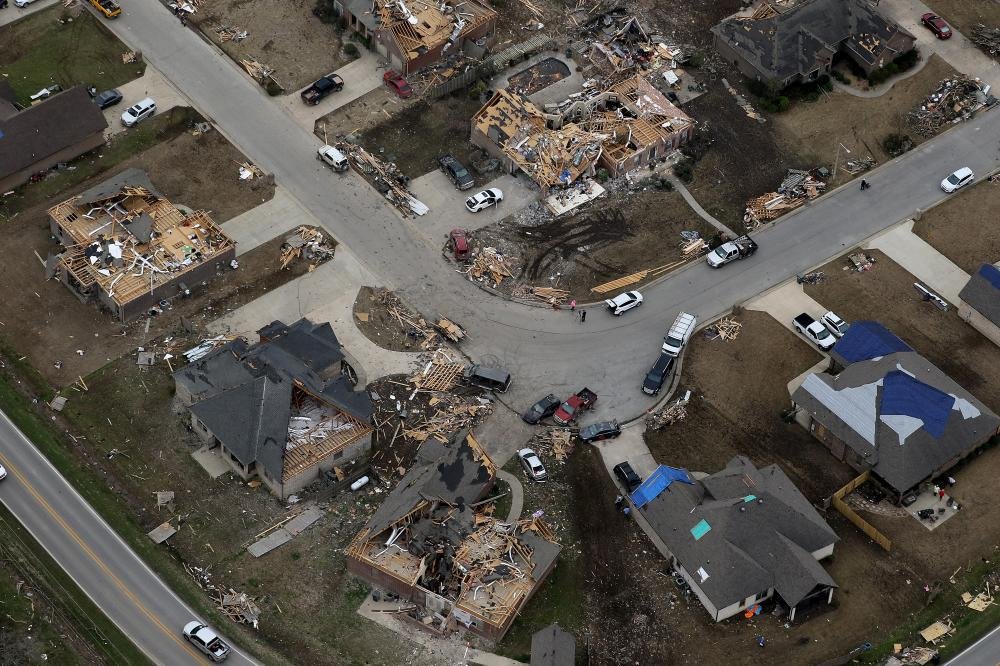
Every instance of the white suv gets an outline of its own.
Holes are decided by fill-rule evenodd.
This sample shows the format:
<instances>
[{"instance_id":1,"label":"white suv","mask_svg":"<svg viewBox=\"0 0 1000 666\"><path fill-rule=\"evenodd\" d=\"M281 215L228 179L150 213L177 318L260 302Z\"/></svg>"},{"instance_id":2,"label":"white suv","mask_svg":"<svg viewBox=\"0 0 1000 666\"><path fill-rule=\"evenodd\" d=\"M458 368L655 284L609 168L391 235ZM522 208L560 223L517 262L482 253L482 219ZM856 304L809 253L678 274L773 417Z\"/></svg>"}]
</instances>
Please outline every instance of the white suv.
<instances>
[{"instance_id":1,"label":"white suv","mask_svg":"<svg viewBox=\"0 0 1000 666\"><path fill-rule=\"evenodd\" d=\"M154 114L156 110L156 102L151 98L147 97L129 108L122 113L121 120L123 125L127 127L131 127Z\"/></svg>"},{"instance_id":2,"label":"white suv","mask_svg":"<svg viewBox=\"0 0 1000 666\"><path fill-rule=\"evenodd\" d=\"M629 291L621 294L611 299L606 300L605 303L613 315L618 316L629 310L641 305L643 301L641 293L637 291Z\"/></svg>"}]
</instances>

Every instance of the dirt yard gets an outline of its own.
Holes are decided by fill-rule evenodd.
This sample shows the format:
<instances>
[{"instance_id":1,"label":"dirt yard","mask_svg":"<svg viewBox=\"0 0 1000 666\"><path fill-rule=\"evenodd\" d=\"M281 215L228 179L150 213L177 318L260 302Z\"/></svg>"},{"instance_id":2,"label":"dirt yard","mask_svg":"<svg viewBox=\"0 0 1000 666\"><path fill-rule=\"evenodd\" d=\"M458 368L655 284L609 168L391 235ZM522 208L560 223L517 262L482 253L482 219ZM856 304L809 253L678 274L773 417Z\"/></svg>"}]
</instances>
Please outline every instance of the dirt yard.
<instances>
[{"instance_id":1,"label":"dirt yard","mask_svg":"<svg viewBox=\"0 0 1000 666\"><path fill-rule=\"evenodd\" d=\"M575 215L538 225L535 210L530 208L495 225L474 233L474 247L493 247L508 257L513 257L515 280L507 280L503 288L511 288L516 281L539 286L554 286L571 291L571 297L583 302L598 299L590 287L642 270L665 266L681 260L681 230L698 231L705 240L714 236L715 230L694 213L678 193L648 189L630 193L622 192L610 193Z\"/></svg>"},{"instance_id":2,"label":"dirt yard","mask_svg":"<svg viewBox=\"0 0 1000 666\"><path fill-rule=\"evenodd\" d=\"M944 18L960 32L968 36L971 32L971 28L980 23L995 27L1000 26L1000 3L977 0L930 0L926 3L932 10Z\"/></svg>"},{"instance_id":3,"label":"dirt yard","mask_svg":"<svg viewBox=\"0 0 1000 666\"><path fill-rule=\"evenodd\" d=\"M203 8L192 17L191 23L197 26L209 40L218 45L238 64L241 59L254 59L274 69L274 76L289 94L308 85L320 77L341 67L352 59L343 53L341 32L334 26L323 23L312 14L315 0L225 0L201 4ZM222 41L218 29L224 27L248 31L248 36L241 41Z\"/></svg>"},{"instance_id":4,"label":"dirt yard","mask_svg":"<svg viewBox=\"0 0 1000 666\"><path fill-rule=\"evenodd\" d=\"M996 211L1000 210L1000 183L991 183L987 181L974 186L924 213L914 225L913 231L964 270L971 274L978 270L983 262L991 263L1000 260L1000 228L989 221L996 219Z\"/></svg>"},{"instance_id":5,"label":"dirt yard","mask_svg":"<svg viewBox=\"0 0 1000 666\"><path fill-rule=\"evenodd\" d=\"M963 321L953 308L944 313L930 303L922 301L912 285L916 278L880 252L869 251L877 260L874 268L869 272L844 271L844 260L834 260L820 269L825 272L827 280L817 285L805 285L806 293L848 321L867 319L879 321L994 411L1000 412L1000 349Z\"/></svg>"}]
</instances>

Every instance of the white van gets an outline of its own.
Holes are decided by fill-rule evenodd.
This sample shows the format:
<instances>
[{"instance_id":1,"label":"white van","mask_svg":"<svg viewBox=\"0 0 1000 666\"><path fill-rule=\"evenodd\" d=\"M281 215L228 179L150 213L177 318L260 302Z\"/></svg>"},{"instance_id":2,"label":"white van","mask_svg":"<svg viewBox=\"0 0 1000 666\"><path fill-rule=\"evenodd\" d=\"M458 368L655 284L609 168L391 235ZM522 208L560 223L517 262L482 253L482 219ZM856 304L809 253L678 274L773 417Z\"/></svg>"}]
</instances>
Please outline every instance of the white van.
<instances>
[{"instance_id":1,"label":"white van","mask_svg":"<svg viewBox=\"0 0 1000 666\"><path fill-rule=\"evenodd\" d=\"M664 338L664 342L662 348L662 352L671 356L677 357L686 343L688 342L696 327L697 323L697 319L695 315L683 312L681 312L677 317Z\"/></svg>"},{"instance_id":2,"label":"white van","mask_svg":"<svg viewBox=\"0 0 1000 666\"><path fill-rule=\"evenodd\" d=\"M156 110L156 104L153 99L147 97L129 108L123 112L121 118L122 124L127 127L131 127L154 114Z\"/></svg>"},{"instance_id":3,"label":"white van","mask_svg":"<svg viewBox=\"0 0 1000 666\"><path fill-rule=\"evenodd\" d=\"M331 167L338 172L346 172L349 168L349 162L346 156L339 150L329 145L324 145L317 150L317 158Z\"/></svg>"}]
</instances>

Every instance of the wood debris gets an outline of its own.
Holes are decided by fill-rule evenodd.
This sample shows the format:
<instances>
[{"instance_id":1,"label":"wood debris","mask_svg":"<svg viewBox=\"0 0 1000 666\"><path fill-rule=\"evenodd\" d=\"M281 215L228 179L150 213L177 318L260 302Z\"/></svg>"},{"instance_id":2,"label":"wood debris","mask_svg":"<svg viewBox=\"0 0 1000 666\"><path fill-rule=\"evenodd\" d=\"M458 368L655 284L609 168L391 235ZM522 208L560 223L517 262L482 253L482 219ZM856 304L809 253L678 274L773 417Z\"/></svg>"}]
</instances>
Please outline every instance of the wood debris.
<instances>
[{"instance_id":1,"label":"wood debris","mask_svg":"<svg viewBox=\"0 0 1000 666\"><path fill-rule=\"evenodd\" d=\"M264 171L249 161L237 161L233 160L239 167L239 176L241 180L252 180L256 177L263 178L265 175Z\"/></svg>"},{"instance_id":2,"label":"wood debris","mask_svg":"<svg viewBox=\"0 0 1000 666\"><path fill-rule=\"evenodd\" d=\"M943 621L936 621L924 629L919 632L922 638L926 641L936 645L938 642L955 630L953 624L947 616Z\"/></svg>"},{"instance_id":3,"label":"wood debris","mask_svg":"<svg viewBox=\"0 0 1000 666\"><path fill-rule=\"evenodd\" d=\"M844 267L844 270L854 270L859 272L863 272L871 270L876 262L876 258L868 253L861 251L863 252L856 252L848 255L849 265Z\"/></svg>"},{"instance_id":4,"label":"wood debris","mask_svg":"<svg viewBox=\"0 0 1000 666\"><path fill-rule=\"evenodd\" d=\"M486 247L477 253L469 267L464 272L472 278L482 282L487 277L493 282L492 286L496 289L507 277L514 278L507 259L492 247Z\"/></svg>"},{"instance_id":5,"label":"wood debris","mask_svg":"<svg viewBox=\"0 0 1000 666\"><path fill-rule=\"evenodd\" d=\"M523 284L514 285L511 295L515 298L545 302L551 304L562 304L569 296L569 291L551 287L539 287Z\"/></svg>"},{"instance_id":6,"label":"wood debris","mask_svg":"<svg viewBox=\"0 0 1000 666\"><path fill-rule=\"evenodd\" d=\"M385 308L388 314L394 317L399 324L403 332L409 337L415 340L420 340L421 348L428 351L437 349L441 343L441 339L436 329L422 317L410 311L395 294L387 290L383 289L374 293L372 297L374 301Z\"/></svg>"},{"instance_id":7,"label":"wood debris","mask_svg":"<svg viewBox=\"0 0 1000 666\"><path fill-rule=\"evenodd\" d=\"M719 338L725 341L731 341L738 337L743 324L729 317L725 317L706 328L706 335L710 341Z\"/></svg>"},{"instance_id":8,"label":"wood debris","mask_svg":"<svg viewBox=\"0 0 1000 666\"><path fill-rule=\"evenodd\" d=\"M992 56L1000 55L1000 27L989 27L980 23L973 27L969 39L975 44Z\"/></svg>"},{"instance_id":9,"label":"wood debris","mask_svg":"<svg viewBox=\"0 0 1000 666\"><path fill-rule=\"evenodd\" d=\"M744 221L748 229L752 229L760 225L775 219L787 212L803 205L807 200L817 197L826 187L826 183L815 178L807 171L790 169L776 192L771 192L752 199L748 201L744 217Z\"/></svg>"},{"instance_id":10,"label":"wood debris","mask_svg":"<svg viewBox=\"0 0 1000 666\"><path fill-rule=\"evenodd\" d=\"M907 115L908 122L915 132L923 136L933 136L944 124L960 122L969 118L987 103L987 97L982 88L983 84L978 80L960 74L941 81L933 92L925 98L922 103Z\"/></svg>"},{"instance_id":11,"label":"wood debris","mask_svg":"<svg viewBox=\"0 0 1000 666\"><path fill-rule=\"evenodd\" d=\"M442 443L447 443L452 434L461 429L471 427L476 420L493 412L493 406L488 404L442 401L443 408L439 408L428 418L426 417L402 431L404 436L409 439L420 442L433 438Z\"/></svg>"},{"instance_id":12,"label":"wood debris","mask_svg":"<svg viewBox=\"0 0 1000 666\"><path fill-rule=\"evenodd\" d=\"M691 392L689 389L683 397L675 401L660 411L647 414L645 422L648 429L659 430L667 426L682 420L687 417L686 406L690 400Z\"/></svg>"},{"instance_id":13,"label":"wood debris","mask_svg":"<svg viewBox=\"0 0 1000 666\"><path fill-rule=\"evenodd\" d=\"M569 428L551 427L536 435L533 440L532 445L539 453L548 453L559 462L565 462L574 449L575 445L575 440L572 436L572 432Z\"/></svg>"},{"instance_id":14,"label":"wood debris","mask_svg":"<svg viewBox=\"0 0 1000 666\"><path fill-rule=\"evenodd\" d=\"M274 69L254 59L240 59L240 63L252 78L263 84L274 72Z\"/></svg>"},{"instance_id":15,"label":"wood debris","mask_svg":"<svg viewBox=\"0 0 1000 666\"><path fill-rule=\"evenodd\" d=\"M463 328L454 322L446 318L440 318L434 326L441 334L449 340L456 343L465 338L466 332Z\"/></svg>"},{"instance_id":16,"label":"wood debris","mask_svg":"<svg viewBox=\"0 0 1000 666\"><path fill-rule=\"evenodd\" d=\"M409 382L418 390L441 391L446 391L458 384L464 370L464 364L452 362L446 354L435 354L434 358L426 365L423 371L409 378Z\"/></svg>"},{"instance_id":17,"label":"wood debris","mask_svg":"<svg viewBox=\"0 0 1000 666\"><path fill-rule=\"evenodd\" d=\"M648 278L654 278L664 274L686 263L683 259L666 265L643 270L591 288L591 292L602 294L607 292L614 291L626 286L640 282Z\"/></svg>"},{"instance_id":18,"label":"wood debris","mask_svg":"<svg viewBox=\"0 0 1000 666\"><path fill-rule=\"evenodd\" d=\"M220 599L217 591L216 596L216 602L219 609L233 621L251 625L257 630L260 613L260 609L251 597L242 592L238 593L230 587L229 593L222 593Z\"/></svg>"},{"instance_id":19,"label":"wood debris","mask_svg":"<svg viewBox=\"0 0 1000 666\"><path fill-rule=\"evenodd\" d=\"M214 30L219 36L221 42L229 42L227 41L239 42L247 38L248 34L248 30L242 30L235 26L220 25Z\"/></svg>"},{"instance_id":20,"label":"wood debris","mask_svg":"<svg viewBox=\"0 0 1000 666\"><path fill-rule=\"evenodd\" d=\"M413 196L406 187L408 180L395 163L384 161L355 144L342 142L335 145L341 152L349 156L357 171L363 175L404 217L415 215L419 216L427 213L429 208Z\"/></svg>"},{"instance_id":21,"label":"wood debris","mask_svg":"<svg viewBox=\"0 0 1000 666\"><path fill-rule=\"evenodd\" d=\"M310 262L310 270L332 258L334 253L334 245L323 232L311 227L300 226L295 233L287 237L281 248L281 268L284 269L298 258L303 258Z\"/></svg>"},{"instance_id":22,"label":"wood debris","mask_svg":"<svg viewBox=\"0 0 1000 666\"><path fill-rule=\"evenodd\" d=\"M721 81L730 94L735 98L737 105L741 107L747 116L761 123L766 122L766 118L756 111L752 105L742 96L734 88L724 77Z\"/></svg>"},{"instance_id":23,"label":"wood debris","mask_svg":"<svg viewBox=\"0 0 1000 666\"><path fill-rule=\"evenodd\" d=\"M138 55L136 51L126 51L122 53L121 57L123 64L135 63L138 59Z\"/></svg>"}]
</instances>

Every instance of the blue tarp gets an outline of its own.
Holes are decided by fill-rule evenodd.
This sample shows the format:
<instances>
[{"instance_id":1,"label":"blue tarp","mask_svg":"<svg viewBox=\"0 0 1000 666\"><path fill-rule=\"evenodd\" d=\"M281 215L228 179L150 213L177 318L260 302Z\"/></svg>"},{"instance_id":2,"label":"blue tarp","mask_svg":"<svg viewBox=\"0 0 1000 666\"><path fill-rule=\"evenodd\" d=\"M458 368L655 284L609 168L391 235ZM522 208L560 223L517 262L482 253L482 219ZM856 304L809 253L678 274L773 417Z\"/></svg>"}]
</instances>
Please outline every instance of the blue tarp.
<instances>
[{"instance_id":1,"label":"blue tarp","mask_svg":"<svg viewBox=\"0 0 1000 666\"><path fill-rule=\"evenodd\" d=\"M872 321L859 321L853 323L844 335L833 347L832 352L842 358L847 364L880 357L897 352L906 352L913 351L906 343L879 323Z\"/></svg>"},{"instance_id":2,"label":"blue tarp","mask_svg":"<svg viewBox=\"0 0 1000 666\"><path fill-rule=\"evenodd\" d=\"M920 419L923 423L923 428L936 439L944 433L950 414L955 402L955 398L900 371L894 371L887 374L884 379L880 415L905 415Z\"/></svg>"},{"instance_id":3,"label":"blue tarp","mask_svg":"<svg viewBox=\"0 0 1000 666\"><path fill-rule=\"evenodd\" d=\"M991 264L983 264L978 272L980 276L987 280L995 289L1000 289L1000 269L999 269Z\"/></svg>"},{"instance_id":4,"label":"blue tarp","mask_svg":"<svg viewBox=\"0 0 1000 666\"><path fill-rule=\"evenodd\" d=\"M640 508L657 497L674 481L678 481L690 484L694 483L685 469L673 468L665 465L661 465L629 496L636 508Z\"/></svg>"}]
</instances>

